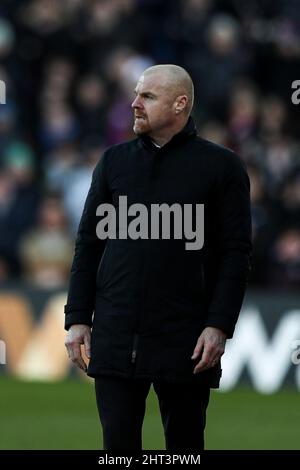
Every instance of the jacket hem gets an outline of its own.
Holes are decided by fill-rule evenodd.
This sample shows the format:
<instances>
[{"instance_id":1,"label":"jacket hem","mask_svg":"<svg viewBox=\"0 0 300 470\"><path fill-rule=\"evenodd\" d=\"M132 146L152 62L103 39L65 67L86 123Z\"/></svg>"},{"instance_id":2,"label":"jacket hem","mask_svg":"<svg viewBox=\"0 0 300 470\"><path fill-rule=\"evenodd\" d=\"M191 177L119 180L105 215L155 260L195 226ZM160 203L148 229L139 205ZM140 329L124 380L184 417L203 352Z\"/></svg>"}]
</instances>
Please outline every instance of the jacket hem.
<instances>
[{"instance_id":1,"label":"jacket hem","mask_svg":"<svg viewBox=\"0 0 300 470\"><path fill-rule=\"evenodd\" d=\"M155 380L159 380L174 383L185 383L198 382L202 381L204 385L208 386L211 388L216 388L216 389L220 387L220 378L210 380L206 378L203 379L199 376L194 376L190 378L184 377L162 376L158 374L136 374L125 373L118 371L106 369L101 369L97 370L88 371L87 375L92 378L96 378L103 375L106 376L113 376L127 379L129 378L149 380L153 381Z\"/></svg>"}]
</instances>

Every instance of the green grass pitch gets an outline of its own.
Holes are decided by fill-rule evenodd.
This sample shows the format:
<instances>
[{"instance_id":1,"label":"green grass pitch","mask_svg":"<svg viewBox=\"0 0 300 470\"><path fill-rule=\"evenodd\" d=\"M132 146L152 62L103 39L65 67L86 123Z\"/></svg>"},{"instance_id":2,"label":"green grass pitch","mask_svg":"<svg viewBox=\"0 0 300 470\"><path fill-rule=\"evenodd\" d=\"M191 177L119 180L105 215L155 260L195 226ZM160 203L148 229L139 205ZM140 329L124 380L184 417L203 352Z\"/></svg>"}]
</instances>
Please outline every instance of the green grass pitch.
<instances>
[{"instance_id":1,"label":"green grass pitch","mask_svg":"<svg viewBox=\"0 0 300 470\"><path fill-rule=\"evenodd\" d=\"M95 401L93 384L74 379L52 384L24 382L1 375L0 380L0 418L1 426L0 449L102 449L102 439ZM300 413L299 391L286 389L271 395L262 395L246 388L238 388L228 393L212 392L211 399L207 415L206 442L206 449L300 449L299 432ZM143 432L144 449L164 449L163 429L161 424L155 392L151 389L148 399Z\"/></svg>"}]
</instances>

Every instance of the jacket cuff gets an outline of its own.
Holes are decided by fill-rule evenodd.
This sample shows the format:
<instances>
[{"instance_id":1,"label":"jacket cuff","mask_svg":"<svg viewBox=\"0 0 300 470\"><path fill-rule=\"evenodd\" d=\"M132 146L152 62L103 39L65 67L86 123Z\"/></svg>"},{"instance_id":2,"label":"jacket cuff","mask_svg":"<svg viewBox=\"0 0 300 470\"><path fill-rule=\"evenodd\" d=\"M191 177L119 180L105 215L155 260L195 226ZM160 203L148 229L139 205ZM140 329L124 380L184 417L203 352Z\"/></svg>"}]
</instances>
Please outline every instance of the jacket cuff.
<instances>
[{"instance_id":1,"label":"jacket cuff","mask_svg":"<svg viewBox=\"0 0 300 470\"><path fill-rule=\"evenodd\" d=\"M232 325L230 321L227 320L229 319L223 316L225 315L222 315L214 313L210 313L204 325L204 329L206 327L212 327L217 328L224 332L226 334L227 338L227 339L231 339L233 336L235 325Z\"/></svg>"},{"instance_id":2,"label":"jacket cuff","mask_svg":"<svg viewBox=\"0 0 300 470\"><path fill-rule=\"evenodd\" d=\"M67 331L73 324L83 324L87 325L91 327L92 325L92 314L94 313L89 310L69 310L67 306L65 306L65 323L64 327Z\"/></svg>"}]
</instances>

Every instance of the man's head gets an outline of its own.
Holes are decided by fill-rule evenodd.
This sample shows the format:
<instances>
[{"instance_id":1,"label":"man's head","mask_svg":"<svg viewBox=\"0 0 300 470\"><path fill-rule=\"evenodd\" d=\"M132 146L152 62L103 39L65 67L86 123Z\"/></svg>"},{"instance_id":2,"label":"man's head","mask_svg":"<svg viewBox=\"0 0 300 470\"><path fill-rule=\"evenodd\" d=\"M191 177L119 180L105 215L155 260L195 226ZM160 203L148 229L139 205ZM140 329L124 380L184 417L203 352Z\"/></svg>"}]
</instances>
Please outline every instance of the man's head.
<instances>
[{"instance_id":1,"label":"man's head","mask_svg":"<svg viewBox=\"0 0 300 470\"><path fill-rule=\"evenodd\" d=\"M167 140L184 126L189 116L192 109L194 97L194 90L193 83L190 76L185 69L176 65L168 64L163 65L156 65L145 70L139 79L135 91L136 96L132 104L134 111L135 118L133 131L138 135L147 134L155 139L163 141Z\"/></svg>"}]
</instances>

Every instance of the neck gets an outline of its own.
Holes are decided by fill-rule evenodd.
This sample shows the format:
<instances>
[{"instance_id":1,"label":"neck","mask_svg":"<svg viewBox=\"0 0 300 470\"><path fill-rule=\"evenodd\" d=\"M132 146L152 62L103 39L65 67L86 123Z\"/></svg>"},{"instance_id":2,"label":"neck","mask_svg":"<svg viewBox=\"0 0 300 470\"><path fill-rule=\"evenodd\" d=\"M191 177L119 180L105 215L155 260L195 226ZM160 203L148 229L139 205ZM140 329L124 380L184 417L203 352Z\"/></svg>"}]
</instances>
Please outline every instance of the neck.
<instances>
[{"instance_id":1,"label":"neck","mask_svg":"<svg viewBox=\"0 0 300 470\"><path fill-rule=\"evenodd\" d=\"M183 120L179 123L174 124L172 127L158 132L149 133L149 136L157 145L162 146L164 145L171 140L173 136L180 132L185 126L189 118L185 118L187 119Z\"/></svg>"}]
</instances>

